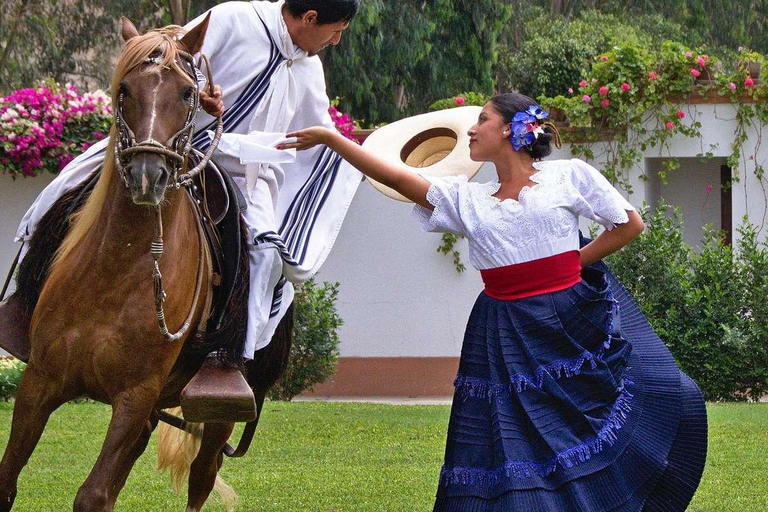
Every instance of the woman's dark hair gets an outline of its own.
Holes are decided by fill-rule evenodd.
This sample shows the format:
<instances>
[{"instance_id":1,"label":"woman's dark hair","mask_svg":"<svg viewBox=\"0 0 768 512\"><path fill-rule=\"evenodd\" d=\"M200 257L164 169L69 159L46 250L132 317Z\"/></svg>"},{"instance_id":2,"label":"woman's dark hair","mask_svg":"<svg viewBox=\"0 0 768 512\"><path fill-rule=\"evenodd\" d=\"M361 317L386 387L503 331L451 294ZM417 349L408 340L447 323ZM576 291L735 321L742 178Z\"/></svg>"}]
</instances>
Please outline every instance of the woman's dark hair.
<instances>
[{"instance_id":1,"label":"woman's dark hair","mask_svg":"<svg viewBox=\"0 0 768 512\"><path fill-rule=\"evenodd\" d=\"M359 6L359 0L286 0L285 5L291 15L296 18L299 18L308 11L313 10L318 13L318 23L323 24L343 22L350 22L356 14Z\"/></svg>"},{"instance_id":2,"label":"woman's dark hair","mask_svg":"<svg viewBox=\"0 0 768 512\"><path fill-rule=\"evenodd\" d=\"M493 96L490 100L491 105L502 117L505 124L510 124L512 120L517 112L524 112L532 105L539 106L537 102L527 96L517 93L504 93ZM551 154L551 141L555 135L553 129L549 126L543 126L544 133L539 135L531 145L530 149L526 147L525 149L533 159L541 159Z\"/></svg>"}]
</instances>

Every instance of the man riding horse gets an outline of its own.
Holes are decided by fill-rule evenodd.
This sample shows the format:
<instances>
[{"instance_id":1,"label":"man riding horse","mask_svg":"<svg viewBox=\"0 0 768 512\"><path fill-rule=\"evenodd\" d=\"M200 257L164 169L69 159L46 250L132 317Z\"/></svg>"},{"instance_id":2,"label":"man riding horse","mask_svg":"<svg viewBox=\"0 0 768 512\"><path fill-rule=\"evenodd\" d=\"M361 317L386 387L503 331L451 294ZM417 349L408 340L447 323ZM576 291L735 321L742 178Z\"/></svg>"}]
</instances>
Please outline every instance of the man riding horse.
<instances>
[{"instance_id":1,"label":"man riding horse","mask_svg":"<svg viewBox=\"0 0 768 512\"><path fill-rule=\"evenodd\" d=\"M210 144L217 117L222 114L224 135L214 160L229 172L248 205L243 215L249 232L247 238L250 266L250 288L244 360L248 360L268 344L293 299L293 284L306 280L318 270L332 246L347 209L361 179L361 174L326 147L295 154L273 149L287 131L314 125L334 126L329 114L322 63L316 53L338 42L357 11L359 0L283 0L274 3L264 1L223 3L211 9L209 25L201 53L209 57L216 91L211 95L201 92L202 111L195 118L194 146L204 151ZM25 243L33 236L41 218L61 196L81 183L108 159L106 140L96 144L62 170L58 177L41 193L21 221L16 240ZM0 305L0 345L24 360L29 356L28 321L15 294ZM219 388L219 398L253 396L237 368L223 368L209 357L199 375L202 386L193 387L190 393ZM185 27L193 27L202 22L205 14Z\"/></svg>"}]
</instances>

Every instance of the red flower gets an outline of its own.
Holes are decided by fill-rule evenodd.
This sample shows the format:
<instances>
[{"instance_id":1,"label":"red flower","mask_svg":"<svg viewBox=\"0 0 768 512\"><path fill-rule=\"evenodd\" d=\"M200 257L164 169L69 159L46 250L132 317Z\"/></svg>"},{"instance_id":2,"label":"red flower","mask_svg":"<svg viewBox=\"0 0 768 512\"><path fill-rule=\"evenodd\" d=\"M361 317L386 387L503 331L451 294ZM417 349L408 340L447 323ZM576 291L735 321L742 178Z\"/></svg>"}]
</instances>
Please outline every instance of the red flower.
<instances>
[{"instance_id":1,"label":"red flower","mask_svg":"<svg viewBox=\"0 0 768 512\"><path fill-rule=\"evenodd\" d=\"M585 80L581 80L579 84L579 86L583 88L586 87L587 87L587 81Z\"/></svg>"},{"instance_id":2,"label":"red flower","mask_svg":"<svg viewBox=\"0 0 768 512\"><path fill-rule=\"evenodd\" d=\"M685 117L685 113L681 110L678 110L677 113L676 112L678 118L683 119Z\"/></svg>"},{"instance_id":3,"label":"red flower","mask_svg":"<svg viewBox=\"0 0 768 512\"><path fill-rule=\"evenodd\" d=\"M652 70L649 74L649 81L655 81L657 78L657 74L653 71Z\"/></svg>"},{"instance_id":4,"label":"red flower","mask_svg":"<svg viewBox=\"0 0 768 512\"><path fill-rule=\"evenodd\" d=\"M630 84L626 82L624 82L623 84L622 82L621 88L624 92L628 92L631 88Z\"/></svg>"},{"instance_id":5,"label":"red flower","mask_svg":"<svg viewBox=\"0 0 768 512\"><path fill-rule=\"evenodd\" d=\"M608 94L608 90L607 86L601 86L599 90L599 94L602 96L607 96Z\"/></svg>"},{"instance_id":6,"label":"red flower","mask_svg":"<svg viewBox=\"0 0 768 512\"><path fill-rule=\"evenodd\" d=\"M610 103L608 99L603 99L601 102L601 106L604 108L608 107L609 103Z\"/></svg>"},{"instance_id":7,"label":"red flower","mask_svg":"<svg viewBox=\"0 0 768 512\"><path fill-rule=\"evenodd\" d=\"M603 55L603 56L600 57L600 60L604 62L608 61L609 60L608 56Z\"/></svg>"},{"instance_id":8,"label":"red flower","mask_svg":"<svg viewBox=\"0 0 768 512\"><path fill-rule=\"evenodd\" d=\"M752 87L754 84L754 82L752 78L751 77L747 77L744 82L744 85L748 87Z\"/></svg>"},{"instance_id":9,"label":"red flower","mask_svg":"<svg viewBox=\"0 0 768 512\"><path fill-rule=\"evenodd\" d=\"M692 68L691 70L690 68L690 73L694 78L698 78L700 75L700 71L694 68Z\"/></svg>"},{"instance_id":10,"label":"red flower","mask_svg":"<svg viewBox=\"0 0 768 512\"><path fill-rule=\"evenodd\" d=\"M455 100L455 103L460 106L465 104L465 99L461 96L457 96Z\"/></svg>"},{"instance_id":11,"label":"red flower","mask_svg":"<svg viewBox=\"0 0 768 512\"><path fill-rule=\"evenodd\" d=\"M673 130L675 126L673 122L669 121L666 123L666 127L671 130L672 128Z\"/></svg>"}]
</instances>

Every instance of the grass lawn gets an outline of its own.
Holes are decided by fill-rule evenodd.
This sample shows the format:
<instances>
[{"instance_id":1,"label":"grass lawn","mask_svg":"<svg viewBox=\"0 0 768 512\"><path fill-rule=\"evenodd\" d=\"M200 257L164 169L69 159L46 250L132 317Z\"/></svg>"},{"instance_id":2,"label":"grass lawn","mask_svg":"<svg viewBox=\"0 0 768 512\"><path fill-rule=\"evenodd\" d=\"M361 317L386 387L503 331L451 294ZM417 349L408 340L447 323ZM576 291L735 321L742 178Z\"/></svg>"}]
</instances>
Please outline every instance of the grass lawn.
<instances>
[{"instance_id":1,"label":"grass lawn","mask_svg":"<svg viewBox=\"0 0 768 512\"><path fill-rule=\"evenodd\" d=\"M269 403L250 452L243 459L226 460L221 475L236 489L241 499L239 511L322 512L407 512L430 511L442 455L449 410L447 406L393 406L340 403ZM768 483L765 451L768 446L768 404L709 404L710 434L708 461L702 483L689 511L761 512L768 510ZM111 414L107 405L74 402L63 407L53 415L33 457L21 476L15 510L33 512L70 510L77 489L87 475L98 453ZM118 511L182 511L186 502L169 489L167 476L154 472L156 446L153 440L145 454L139 459L117 504ZM0 403L0 443L4 449L11 420L12 404ZM205 510L224 510L215 497Z\"/></svg>"}]
</instances>

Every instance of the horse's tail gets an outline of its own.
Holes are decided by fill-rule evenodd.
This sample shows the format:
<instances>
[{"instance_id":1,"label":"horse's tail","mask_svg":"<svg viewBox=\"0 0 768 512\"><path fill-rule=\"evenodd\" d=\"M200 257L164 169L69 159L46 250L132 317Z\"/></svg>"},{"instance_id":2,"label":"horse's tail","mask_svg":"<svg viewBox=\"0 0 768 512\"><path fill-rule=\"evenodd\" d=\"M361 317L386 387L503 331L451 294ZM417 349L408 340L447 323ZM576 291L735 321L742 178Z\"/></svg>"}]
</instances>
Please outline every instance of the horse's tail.
<instances>
[{"instance_id":1,"label":"horse's tail","mask_svg":"<svg viewBox=\"0 0 768 512\"><path fill-rule=\"evenodd\" d=\"M158 442L157 471L163 471L168 470L170 475L172 489L179 495L182 490L183 486L189 475L191 465L198 453L201 443L203 431L203 424L197 423L188 423L192 428L192 434L167 424L161 423L158 428ZM234 511L238 498L234 489L217 474L213 490L219 494L225 507L228 512ZM167 410L171 414L181 417L181 407Z\"/></svg>"}]
</instances>

